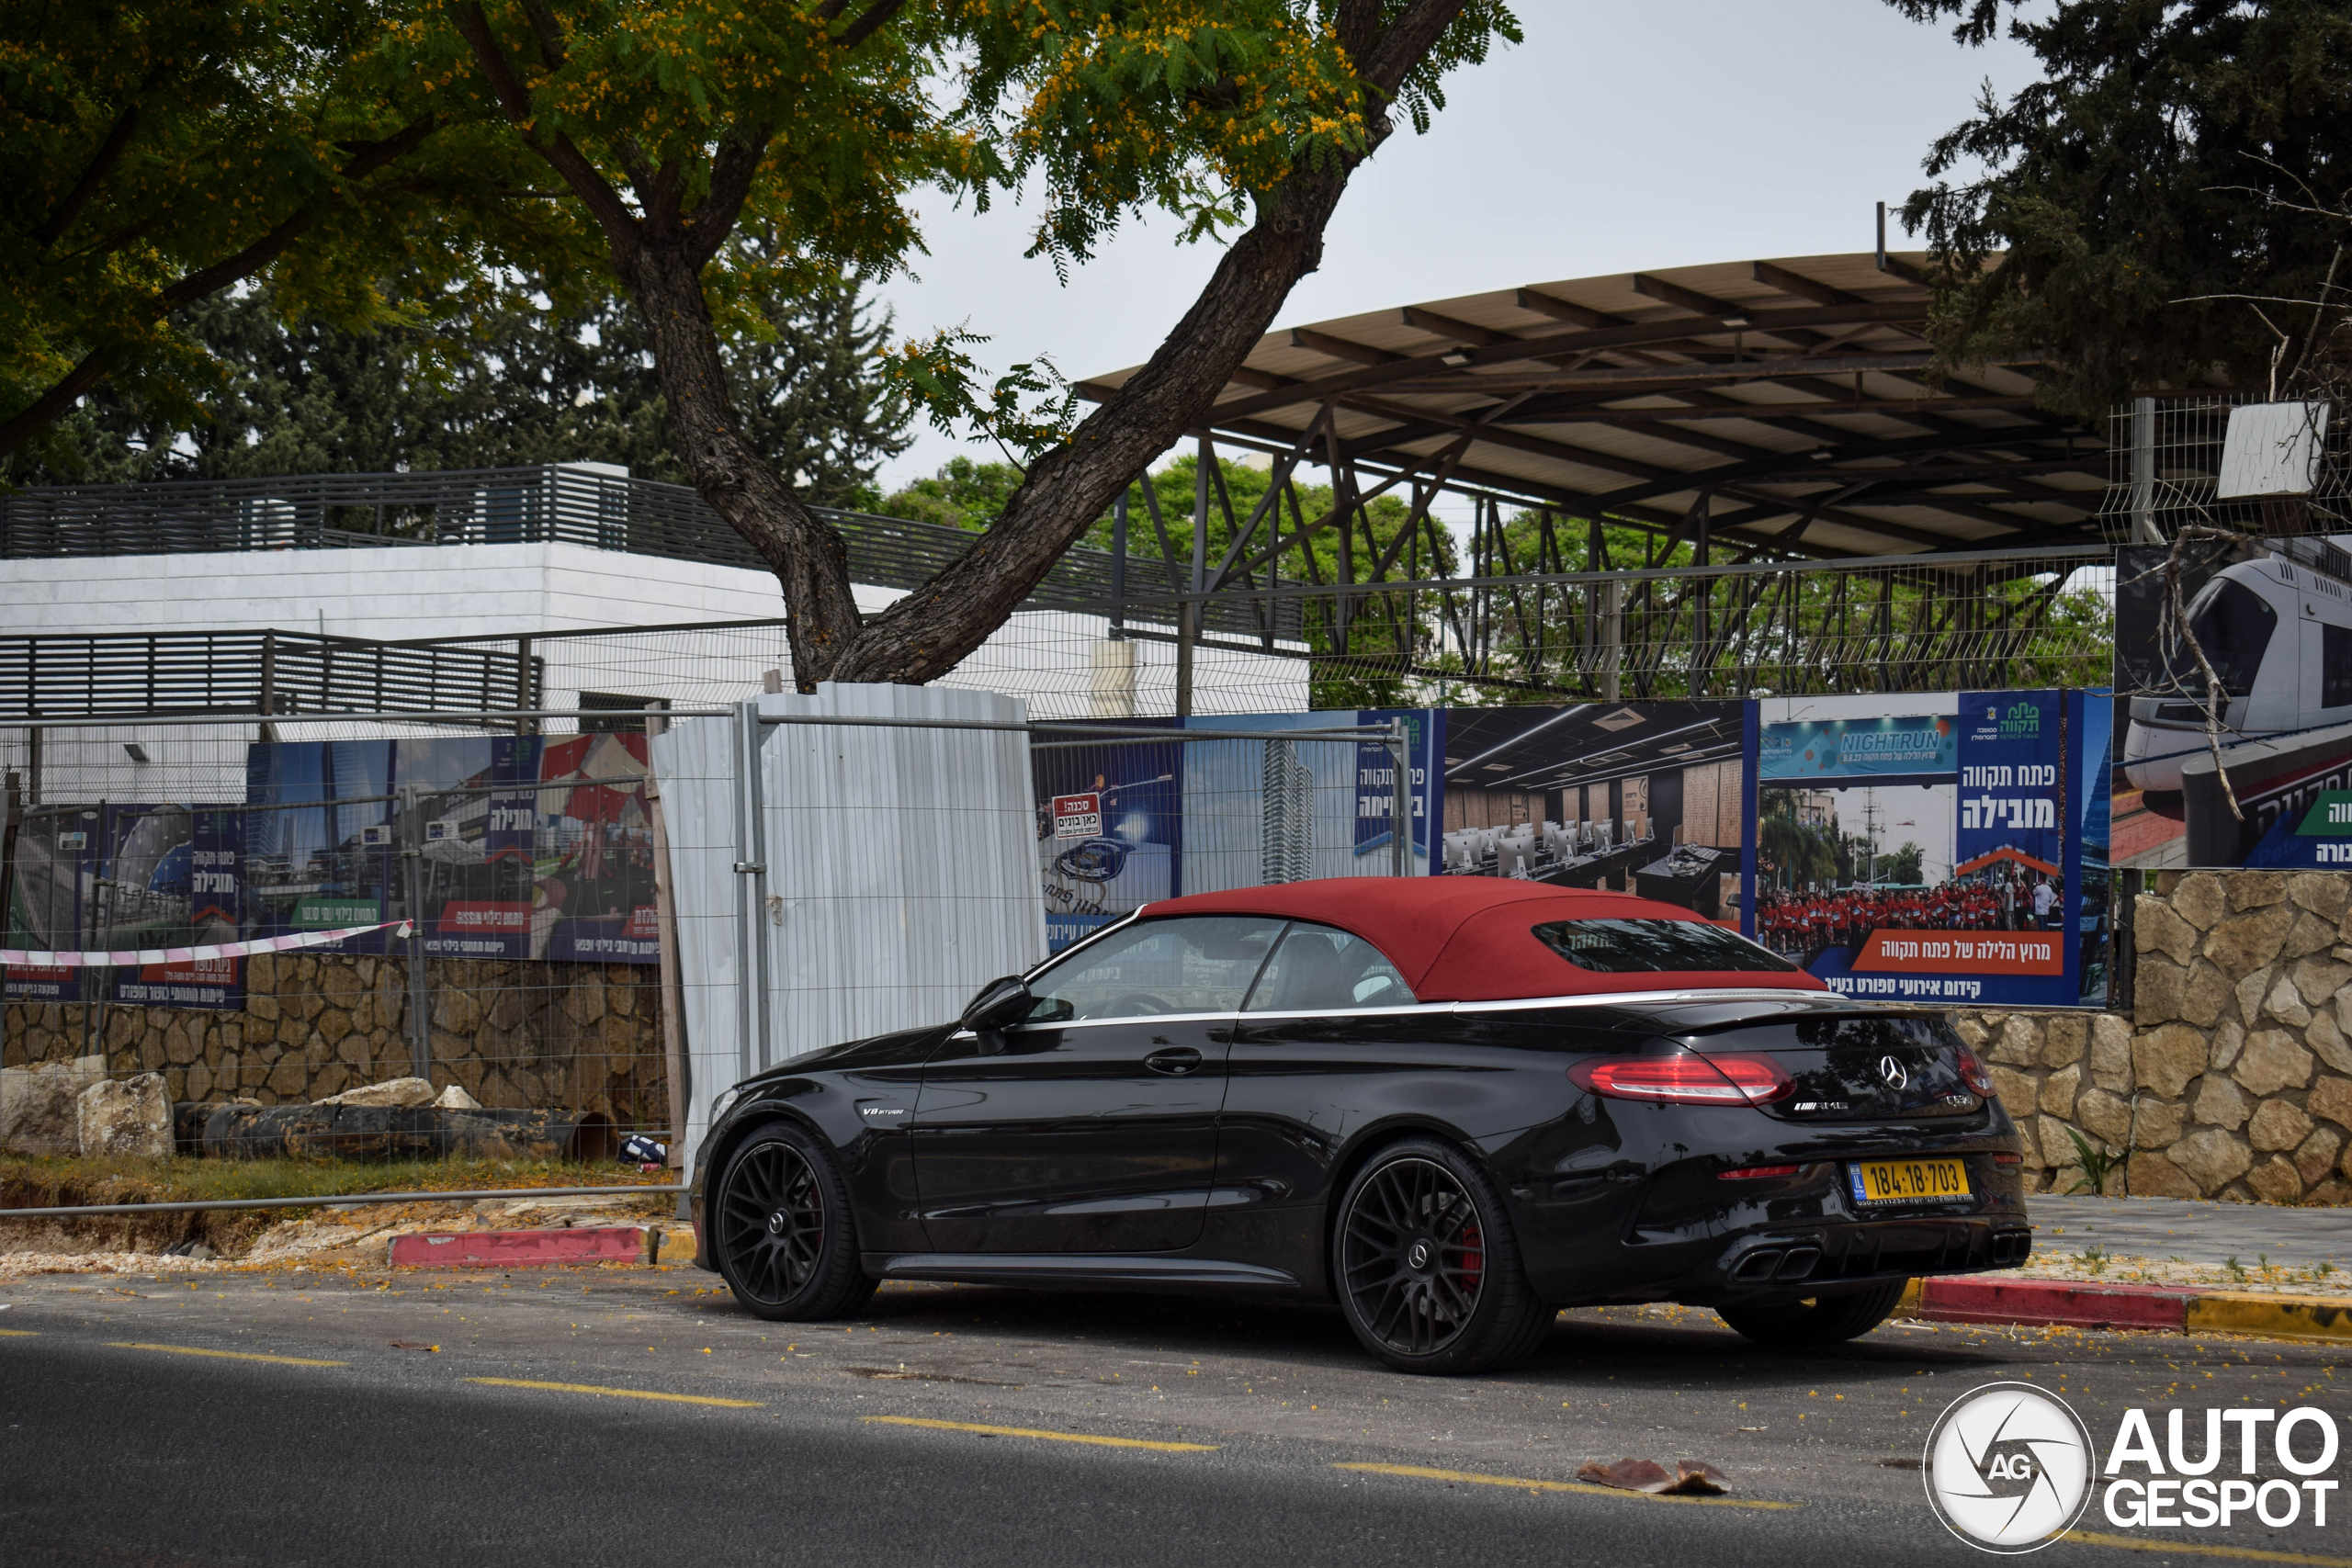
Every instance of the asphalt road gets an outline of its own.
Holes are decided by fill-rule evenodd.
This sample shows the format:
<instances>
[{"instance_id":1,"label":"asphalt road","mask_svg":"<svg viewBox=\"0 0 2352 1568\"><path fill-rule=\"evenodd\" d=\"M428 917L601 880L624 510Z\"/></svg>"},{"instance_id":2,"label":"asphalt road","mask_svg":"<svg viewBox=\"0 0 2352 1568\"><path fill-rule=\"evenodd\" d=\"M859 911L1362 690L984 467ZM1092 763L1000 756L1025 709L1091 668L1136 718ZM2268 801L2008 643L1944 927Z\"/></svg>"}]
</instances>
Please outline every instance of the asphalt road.
<instances>
[{"instance_id":1,"label":"asphalt road","mask_svg":"<svg viewBox=\"0 0 2352 1568\"><path fill-rule=\"evenodd\" d=\"M1503 1378L1448 1382L1392 1375L1362 1357L1333 1312L1175 1299L1060 1297L956 1287L892 1287L853 1325L776 1326L748 1318L695 1270L526 1271L502 1276L47 1276L0 1287L0 1563L21 1565L491 1563L1305 1563L1919 1564L1985 1562L1939 1527L1923 1501L1917 1458L1933 1415L1979 1383L2022 1378L2063 1393L2104 1443L2127 1407L2254 1404L2352 1411L2327 1348L2250 1341L1888 1326L1837 1355L1762 1355L1702 1312L1572 1312L1532 1363ZM2132 1533L2085 1517L2117 1544L2057 1542L2033 1560L2049 1564L2216 1562L2215 1550L2352 1564L2352 1501L2323 1527ZM1588 1458L1705 1459L1731 1475L1733 1495L1700 1504L1561 1488Z\"/></svg>"}]
</instances>

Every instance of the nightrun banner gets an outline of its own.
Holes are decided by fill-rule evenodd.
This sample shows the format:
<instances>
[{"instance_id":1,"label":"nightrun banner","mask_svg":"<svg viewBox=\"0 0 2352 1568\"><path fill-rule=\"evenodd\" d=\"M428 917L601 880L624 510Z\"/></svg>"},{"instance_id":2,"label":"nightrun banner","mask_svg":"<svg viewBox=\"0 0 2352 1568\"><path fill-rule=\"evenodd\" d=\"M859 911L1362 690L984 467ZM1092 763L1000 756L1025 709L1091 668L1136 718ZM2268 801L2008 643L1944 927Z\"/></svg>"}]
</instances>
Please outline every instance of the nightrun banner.
<instances>
[{"instance_id":1,"label":"nightrun banner","mask_svg":"<svg viewBox=\"0 0 2352 1568\"><path fill-rule=\"evenodd\" d=\"M1759 716L1755 936L1846 995L1895 1000L2018 1006L2100 1005L2106 987L2105 817L2089 820L2099 792L2084 787L2086 694L2043 690L1763 701ZM2096 827L2100 869L2094 897L2086 904L2083 856Z\"/></svg>"}]
</instances>

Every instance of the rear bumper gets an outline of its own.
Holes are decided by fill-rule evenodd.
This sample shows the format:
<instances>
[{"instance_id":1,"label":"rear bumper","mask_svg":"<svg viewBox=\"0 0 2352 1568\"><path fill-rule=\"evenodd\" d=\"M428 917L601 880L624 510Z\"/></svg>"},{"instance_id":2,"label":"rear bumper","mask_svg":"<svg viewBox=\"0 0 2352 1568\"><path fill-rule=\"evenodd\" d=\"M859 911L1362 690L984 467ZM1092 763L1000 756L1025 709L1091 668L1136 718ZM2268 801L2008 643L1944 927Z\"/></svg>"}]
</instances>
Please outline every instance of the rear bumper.
<instances>
[{"instance_id":1,"label":"rear bumper","mask_svg":"<svg viewBox=\"0 0 2352 1568\"><path fill-rule=\"evenodd\" d=\"M2021 1219L1966 1218L1880 1219L1747 1235L1726 1247L1701 1277L1689 1280L1678 1299L1698 1303L1803 1285L1808 1293L1838 1285L2013 1268L2024 1262L2031 1251L2032 1233Z\"/></svg>"}]
</instances>

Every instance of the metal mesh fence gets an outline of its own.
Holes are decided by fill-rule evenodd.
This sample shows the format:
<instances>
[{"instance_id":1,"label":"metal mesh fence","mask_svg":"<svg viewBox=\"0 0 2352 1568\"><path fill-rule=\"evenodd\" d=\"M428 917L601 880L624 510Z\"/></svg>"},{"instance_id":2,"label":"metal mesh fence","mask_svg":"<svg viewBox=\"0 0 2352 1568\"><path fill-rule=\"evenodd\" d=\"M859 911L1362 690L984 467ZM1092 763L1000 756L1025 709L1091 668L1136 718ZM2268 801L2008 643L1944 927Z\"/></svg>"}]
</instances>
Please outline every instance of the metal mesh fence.
<instances>
[{"instance_id":1,"label":"metal mesh fence","mask_svg":"<svg viewBox=\"0 0 2352 1568\"><path fill-rule=\"evenodd\" d=\"M2118 543L2166 543L2182 525L2199 525L2267 537L2352 530L2352 435L2342 418L2328 421L2326 403L2312 404L2316 435L2308 494L2222 500L2219 495L2232 411L2267 401L2254 394L2232 393L2168 398L2144 397L2116 406L2110 416L2109 485L2098 516L2107 537Z\"/></svg>"},{"instance_id":2,"label":"metal mesh fence","mask_svg":"<svg viewBox=\"0 0 2352 1568\"><path fill-rule=\"evenodd\" d=\"M771 787L756 824L716 803L743 783L734 739L747 709L677 706L662 715L607 706L464 722L386 718L19 725L0 729L9 812L0 871L1 947L41 953L136 954L112 965L13 964L0 1010L0 1068L70 1063L115 1080L155 1074L183 1154L406 1158L427 1153L611 1158L634 1134L670 1145L736 1072L692 1066L704 1055L751 1068L904 1021L877 1012L883 998L922 990L927 953L981 944L971 904L986 858L1034 868L1017 968L1156 897L1304 876L1400 872L1392 819L1366 821L1363 762L1385 754L1385 729L1335 733L1326 719L1295 735L1039 728L1016 742L1014 785L990 793L953 766L955 728L754 726ZM744 922L678 880L704 874L732 890L743 872L759 873L749 908L778 934L757 944L765 971L742 967ZM826 1038L745 1016L743 990L830 998ZM910 935L899 969L855 934L878 908ZM775 731L839 775L830 794L782 768ZM74 1129L9 1126L0 1140L34 1152L73 1153ZM657 746L649 731L704 725L713 747ZM226 944L257 949L222 957L187 951ZM951 1016L963 991L922 1015Z\"/></svg>"}]
</instances>

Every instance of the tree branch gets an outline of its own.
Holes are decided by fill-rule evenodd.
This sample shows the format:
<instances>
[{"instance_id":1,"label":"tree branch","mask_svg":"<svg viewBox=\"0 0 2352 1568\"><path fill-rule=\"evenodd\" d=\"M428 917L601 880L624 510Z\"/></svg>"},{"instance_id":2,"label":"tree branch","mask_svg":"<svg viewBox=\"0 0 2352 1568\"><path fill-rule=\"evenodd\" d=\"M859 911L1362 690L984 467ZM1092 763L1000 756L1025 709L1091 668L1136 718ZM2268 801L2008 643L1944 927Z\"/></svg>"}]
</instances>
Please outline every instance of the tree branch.
<instances>
[{"instance_id":1,"label":"tree branch","mask_svg":"<svg viewBox=\"0 0 2352 1568\"><path fill-rule=\"evenodd\" d=\"M526 0L526 12L537 40L543 67L551 73L561 69L569 58L560 23L547 7L543 0Z\"/></svg>"},{"instance_id":2,"label":"tree branch","mask_svg":"<svg viewBox=\"0 0 2352 1568\"><path fill-rule=\"evenodd\" d=\"M844 51L854 50L887 24L901 7L904 0L876 0L875 4L854 20L835 41L837 46ZM831 14L839 15L839 6Z\"/></svg>"},{"instance_id":3,"label":"tree branch","mask_svg":"<svg viewBox=\"0 0 2352 1568\"><path fill-rule=\"evenodd\" d=\"M125 108L113 124L107 138L75 186L44 224L32 236L37 250L45 252L62 237L124 153L133 137L141 114L136 104Z\"/></svg>"},{"instance_id":4,"label":"tree branch","mask_svg":"<svg viewBox=\"0 0 2352 1568\"><path fill-rule=\"evenodd\" d=\"M1221 259L1209 283L1144 367L1081 423L1068 441L1037 461L982 538L918 589L872 618L830 663L827 678L920 683L953 671L1035 586L1126 484L1209 408L1301 277L1319 265L1325 231L1357 158L1295 165L1259 206L1259 217ZM1467 0L1416 0L1393 27L1375 37L1358 73L1372 92L1391 95L1462 11ZM1376 24L1380 0L1347 0L1340 16L1342 40L1369 16Z\"/></svg>"},{"instance_id":5,"label":"tree branch","mask_svg":"<svg viewBox=\"0 0 2352 1568\"><path fill-rule=\"evenodd\" d=\"M73 405L112 370L117 351L113 344L90 351L69 373L34 402L0 423L0 456L7 455L70 410Z\"/></svg>"},{"instance_id":6,"label":"tree branch","mask_svg":"<svg viewBox=\"0 0 2352 1568\"><path fill-rule=\"evenodd\" d=\"M724 140L713 163L709 188L696 209L684 220L688 235L688 254L701 265L717 254L738 220L774 133L774 126L764 123L733 131Z\"/></svg>"},{"instance_id":7,"label":"tree branch","mask_svg":"<svg viewBox=\"0 0 2352 1568\"><path fill-rule=\"evenodd\" d=\"M454 23L474 54L495 96L523 141L548 163L584 203L605 233L618 271L627 276L633 267L639 238L637 220L617 192L565 133L542 139L533 128L534 115L530 94L503 52L478 0L453 7Z\"/></svg>"},{"instance_id":8,"label":"tree branch","mask_svg":"<svg viewBox=\"0 0 2352 1568\"><path fill-rule=\"evenodd\" d=\"M360 145L354 158L337 174L334 186L314 197L270 231L225 258L189 273L157 293L141 313L144 319L161 318L195 300L256 274L280 255L329 212L347 200L346 186L363 180L413 150L437 129L436 118L428 115L382 141ZM68 374L28 407L0 423L0 456L12 451L62 415L115 367L119 345L104 344L90 351Z\"/></svg>"}]
</instances>

